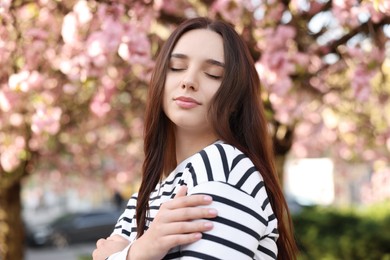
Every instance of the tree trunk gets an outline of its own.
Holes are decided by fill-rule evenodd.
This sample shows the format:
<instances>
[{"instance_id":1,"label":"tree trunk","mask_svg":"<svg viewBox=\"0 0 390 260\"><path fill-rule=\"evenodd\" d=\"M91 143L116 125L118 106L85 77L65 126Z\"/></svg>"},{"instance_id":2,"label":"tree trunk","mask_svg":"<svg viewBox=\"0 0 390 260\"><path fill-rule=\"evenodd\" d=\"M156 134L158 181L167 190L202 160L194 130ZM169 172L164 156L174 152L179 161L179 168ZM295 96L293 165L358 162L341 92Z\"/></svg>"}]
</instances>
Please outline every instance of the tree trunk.
<instances>
[{"instance_id":1,"label":"tree trunk","mask_svg":"<svg viewBox=\"0 0 390 260\"><path fill-rule=\"evenodd\" d=\"M284 166L286 159L287 155L291 148L293 143L295 126L294 125L290 126L284 125L274 120L273 125L274 129L273 138L273 145L275 156L275 160L276 168L282 188L284 187Z\"/></svg>"},{"instance_id":2,"label":"tree trunk","mask_svg":"<svg viewBox=\"0 0 390 260\"><path fill-rule=\"evenodd\" d=\"M275 158L276 169L278 174L280 183L282 188L284 188L284 166L286 159L286 154L282 154L284 155L276 155Z\"/></svg>"},{"instance_id":3,"label":"tree trunk","mask_svg":"<svg viewBox=\"0 0 390 260\"><path fill-rule=\"evenodd\" d=\"M20 195L21 189L21 185L19 181L7 189L0 191L0 259L4 259L21 260L24 258L24 227L21 216L21 199Z\"/></svg>"},{"instance_id":4,"label":"tree trunk","mask_svg":"<svg viewBox=\"0 0 390 260\"><path fill-rule=\"evenodd\" d=\"M0 167L0 260L22 260L24 257L25 240L24 227L21 216L21 181L24 176L27 175L27 161L23 161L18 168L11 172L5 172Z\"/></svg>"}]
</instances>

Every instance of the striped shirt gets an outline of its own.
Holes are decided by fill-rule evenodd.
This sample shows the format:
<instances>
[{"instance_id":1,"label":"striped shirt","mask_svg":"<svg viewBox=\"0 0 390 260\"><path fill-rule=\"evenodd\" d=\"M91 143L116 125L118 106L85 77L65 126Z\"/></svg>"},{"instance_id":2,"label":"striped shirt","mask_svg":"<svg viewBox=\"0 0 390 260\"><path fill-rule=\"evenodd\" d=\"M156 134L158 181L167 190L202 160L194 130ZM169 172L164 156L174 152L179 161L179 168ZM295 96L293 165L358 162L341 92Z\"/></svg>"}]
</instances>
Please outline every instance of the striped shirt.
<instances>
[{"instance_id":1,"label":"striped shirt","mask_svg":"<svg viewBox=\"0 0 390 260\"><path fill-rule=\"evenodd\" d=\"M146 226L150 225L157 213L161 204L173 198L181 185L185 184L188 188L188 195L199 194L207 194L213 198L211 205L206 206L217 209L218 216L207 220L213 221L213 228L209 231L203 233L201 239L191 244L172 248L163 259L277 259L276 241L278 237L277 222L269 201L262 177L248 157L236 148L218 141L180 163L177 167L165 180L158 184L155 190L151 193L149 203L150 208L148 217L146 221ZM136 218L135 213L137 193L130 198L126 209L117 222L113 234L118 234L133 242L136 238ZM125 250L109 257L109 260L125 259L129 246Z\"/></svg>"}]
</instances>

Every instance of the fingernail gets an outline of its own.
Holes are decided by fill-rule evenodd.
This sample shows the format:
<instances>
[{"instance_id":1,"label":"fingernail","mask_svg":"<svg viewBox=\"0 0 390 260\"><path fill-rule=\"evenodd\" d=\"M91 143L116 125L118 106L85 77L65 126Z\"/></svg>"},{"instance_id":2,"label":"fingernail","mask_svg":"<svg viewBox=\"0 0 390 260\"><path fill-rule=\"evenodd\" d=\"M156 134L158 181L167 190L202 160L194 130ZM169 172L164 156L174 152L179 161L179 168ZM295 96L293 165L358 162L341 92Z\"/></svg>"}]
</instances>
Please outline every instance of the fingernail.
<instances>
[{"instance_id":1,"label":"fingernail","mask_svg":"<svg viewBox=\"0 0 390 260\"><path fill-rule=\"evenodd\" d=\"M198 233L194 234L194 236L196 239L200 239L202 236L202 234L201 233Z\"/></svg>"},{"instance_id":2,"label":"fingernail","mask_svg":"<svg viewBox=\"0 0 390 260\"><path fill-rule=\"evenodd\" d=\"M212 197L210 196L205 196L203 197L204 201L212 201Z\"/></svg>"},{"instance_id":3,"label":"fingernail","mask_svg":"<svg viewBox=\"0 0 390 260\"><path fill-rule=\"evenodd\" d=\"M208 213L209 211L209 214L213 215L217 215L217 210L213 209L209 209Z\"/></svg>"},{"instance_id":4,"label":"fingernail","mask_svg":"<svg viewBox=\"0 0 390 260\"><path fill-rule=\"evenodd\" d=\"M209 228L213 227L213 223L211 222L205 222L204 225L204 227Z\"/></svg>"}]
</instances>

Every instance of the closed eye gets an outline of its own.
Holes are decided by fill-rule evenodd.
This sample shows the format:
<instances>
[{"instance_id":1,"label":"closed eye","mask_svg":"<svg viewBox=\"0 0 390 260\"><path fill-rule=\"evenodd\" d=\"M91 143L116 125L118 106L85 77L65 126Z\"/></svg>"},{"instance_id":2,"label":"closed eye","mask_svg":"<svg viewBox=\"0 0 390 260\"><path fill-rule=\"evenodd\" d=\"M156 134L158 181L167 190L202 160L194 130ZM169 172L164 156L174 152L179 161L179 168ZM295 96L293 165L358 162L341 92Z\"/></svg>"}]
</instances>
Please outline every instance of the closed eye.
<instances>
[{"instance_id":1,"label":"closed eye","mask_svg":"<svg viewBox=\"0 0 390 260\"><path fill-rule=\"evenodd\" d=\"M174 72L177 72L185 70L184 68L180 68L170 67L170 70Z\"/></svg>"},{"instance_id":2,"label":"closed eye","mask_svg":"<svg viewBox=\"0 0 390 260\"><path fill-rule=\"evenodd\" d=\"M207 76L213 79L219 80L223 77L222 76L212 75L214 74L205 73Z\"/></svg>"}]
</instances>

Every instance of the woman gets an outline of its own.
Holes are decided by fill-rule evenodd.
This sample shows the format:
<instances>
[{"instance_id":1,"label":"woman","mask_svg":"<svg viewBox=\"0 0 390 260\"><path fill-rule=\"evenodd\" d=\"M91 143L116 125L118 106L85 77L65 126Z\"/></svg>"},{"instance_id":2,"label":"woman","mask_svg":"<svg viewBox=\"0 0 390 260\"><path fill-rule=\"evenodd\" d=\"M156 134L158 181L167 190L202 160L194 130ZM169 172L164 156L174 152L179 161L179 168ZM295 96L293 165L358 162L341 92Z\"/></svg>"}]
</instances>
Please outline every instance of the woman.
<instances>
[{"instance_id":1,"label":"woman","mask_svg":"<svg viewBox=\"0 0 390 260\"><path fill-rule=\"evenodd\" d=\"M175 30L161 49L151 81L145 117L145 139L144 143L145 157L142 180L139 193L131 198L125 211L119 220L112 235L97 242L97 248L93 253L94 259L174 259L182 258L211 259L295 259L296 250L288 208L277 178L267 125L259 93L260 82L251 57L246 45L230 25L220 21L212 21L206 18L195 18L186 21Z\"/></svg>"}]
</instances>

